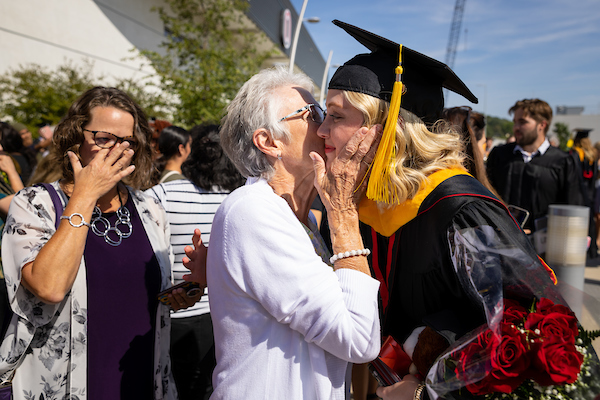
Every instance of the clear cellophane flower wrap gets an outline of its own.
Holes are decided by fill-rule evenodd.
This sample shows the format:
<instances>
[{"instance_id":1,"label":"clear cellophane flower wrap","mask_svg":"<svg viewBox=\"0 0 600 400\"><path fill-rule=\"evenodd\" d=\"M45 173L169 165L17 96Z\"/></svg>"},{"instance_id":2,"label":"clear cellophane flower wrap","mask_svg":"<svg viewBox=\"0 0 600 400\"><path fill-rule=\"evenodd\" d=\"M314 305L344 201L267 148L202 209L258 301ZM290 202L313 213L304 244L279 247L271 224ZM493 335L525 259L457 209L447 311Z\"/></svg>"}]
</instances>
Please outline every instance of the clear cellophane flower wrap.
<instances>
[{"instance_id":1,"label":"clear cellophane flower wrap","mask_svg":"<svg viewBox=\"0 0 600 400\"><path fill-rule=\"evenodd\" d=\"M523 243L489 226L450 230L449 242L455 270L469 296L482 305L488 322L453 343L435 362L425 379L430 398L535 399L594 399L600 392L600 370L597 356L590 342L599 332L584 331L554 282L549 278L552 274L543 261L533 252L523 248ZM581 293L588 300L595 300Z\"/></svg>"}]
</instances>

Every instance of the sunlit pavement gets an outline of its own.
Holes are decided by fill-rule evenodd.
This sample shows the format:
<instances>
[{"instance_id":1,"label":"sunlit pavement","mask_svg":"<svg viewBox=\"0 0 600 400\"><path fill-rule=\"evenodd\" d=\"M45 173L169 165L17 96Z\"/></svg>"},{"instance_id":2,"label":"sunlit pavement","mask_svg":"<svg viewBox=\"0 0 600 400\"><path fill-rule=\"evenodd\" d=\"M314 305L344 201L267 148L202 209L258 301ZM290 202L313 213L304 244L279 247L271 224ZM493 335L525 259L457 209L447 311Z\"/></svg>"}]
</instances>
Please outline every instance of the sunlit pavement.
<instances>
[{"instance_id":1,"label":"sunlit pavement","mask_svg":"<svg viewBox=\"0 0 600 400\"><path fill-rule=\"evenodd\" d=\"M584 296L581 319L582 325L588 330L596 330L600 329L600 257L588 261L585 269ZM594 341L594 347L597 353L600 354L600 337Z\"/></svg>"}]
</instances>

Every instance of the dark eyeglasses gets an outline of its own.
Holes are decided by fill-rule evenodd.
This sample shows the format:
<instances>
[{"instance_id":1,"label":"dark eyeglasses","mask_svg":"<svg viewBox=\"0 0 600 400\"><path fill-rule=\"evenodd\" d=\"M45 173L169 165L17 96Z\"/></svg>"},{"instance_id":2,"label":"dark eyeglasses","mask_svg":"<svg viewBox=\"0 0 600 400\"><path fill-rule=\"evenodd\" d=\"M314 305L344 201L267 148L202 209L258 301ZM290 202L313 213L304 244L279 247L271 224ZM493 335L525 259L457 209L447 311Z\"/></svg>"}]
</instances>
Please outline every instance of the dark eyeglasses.
<instances>
[{"instance_id":1,"label":"dark eyeglasses","mask_svg":"<svg viewBox=\"0 0 600 400\"><path fill-rule=\"evenodd\" d=\"M312 121L316 123L321 124L324 120L325 114L323 110L320 106L316 104L311 103L297 110L282 118L278 122L283 121L301 113L309 109L309 114Z\"/></svg>"},{"instance_id":2,"label":"dark eyeglasses","mask_svg":"<svg viewBox=\"0 0 600 400\"><path fill-rule=\"evenodd\" d=\"M94 141L97 146L106 149L112 148L117 143L121 143L124 141L128 142L130 148L136 150L137 142L133 136L129 136L121 138L114 135L108 132L102 131L94 131L84 128L83 131L87 131L93 134Z\"/></svg>"}]
</instances>

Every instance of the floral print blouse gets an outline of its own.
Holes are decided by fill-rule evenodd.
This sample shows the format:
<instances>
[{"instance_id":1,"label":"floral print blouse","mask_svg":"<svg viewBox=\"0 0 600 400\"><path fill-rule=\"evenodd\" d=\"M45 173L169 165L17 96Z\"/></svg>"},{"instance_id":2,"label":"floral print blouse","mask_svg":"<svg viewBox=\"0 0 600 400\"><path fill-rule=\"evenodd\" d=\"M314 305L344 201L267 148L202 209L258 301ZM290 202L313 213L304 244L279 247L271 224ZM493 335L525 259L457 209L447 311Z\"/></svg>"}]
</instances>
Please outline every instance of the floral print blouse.
<instances>
[{"instance_id":1,"label":"floral print blouse","mask_svg":"<svg viewBox=\"0 0 600 400\"><path fill-rule=\"evenodd\" d=\"M45 304L21 285L21 268L28 263L34 261L39 251L55 232L55 210L49 194L43 187L29 187L22 190L14 197L5 226L2 242L2 259L10 303L14 314L6 335L0 346L0 382L9 380L16 365L13 381L13 395L15 400L55 400L62 399L85 400L87 396L87 301L86 270L83 257L73 287L60 304ZM170 246L170 230L165 211L156 200L140 192L128 188L160 266L161 272L161 291L172 285L170 273L173 257ZM177 395L171 371L169 354L170 328L169 308L161 303L158 307L156 318L154 372L155 400L177 399ZM60 193L58 182L53 182L53 187Z\"/></svg>"}]
</instances>

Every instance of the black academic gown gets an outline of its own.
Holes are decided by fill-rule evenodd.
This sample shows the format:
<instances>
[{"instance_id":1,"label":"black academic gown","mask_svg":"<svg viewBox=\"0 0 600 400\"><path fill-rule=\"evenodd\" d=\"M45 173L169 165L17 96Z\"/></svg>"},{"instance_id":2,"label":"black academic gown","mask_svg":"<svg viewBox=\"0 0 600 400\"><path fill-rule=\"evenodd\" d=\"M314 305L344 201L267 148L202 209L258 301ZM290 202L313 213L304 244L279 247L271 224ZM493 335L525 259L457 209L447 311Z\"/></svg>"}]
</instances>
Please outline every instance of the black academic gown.
<instances>
[{"instance_id":1,"label":"black academic gown","mask_svg":"<svg viewBox=\"0 0 600 400\"><path fill-rule=\"evenodd\" d=\"M474 288L464 279L466 273L453 263L452 244L454 232L486 226L491 234L489 242L510 249L526 262L521 263L508 262L496 268L487 268L484 284L499 285L500 292L520 285L524 276L540 282L542 287L552 285L550 274L543 266L530 242L502 203L475 179L468 175L458 175L447 179L437 186L425 199L420 206L417 216L388 237L379 234L365 225L361 226L366 247L373 249L370 256L373 275L381 282L382 326L384 336L391 335L401 344L418 327L428 325L439 331L452 332L457 338L486 322L484 307L478 294L482 287ZM479 255L487 255L486 249L479 247L457 257L461 260L469 258L472 266ZM527 288L525 296L533 295Z\"/></svg>"},{"instance_id":2,"label":"black academic gown","mask_svg":"<svg viewBox=\"0 0 600 400\"><path fill-rule=\"evenodd\" d=\"M438 359L428 374L427 388L443 397L452 392L453 398L463 398L463 394L454 391L451 386L458 382L446 381L448 373L453 374L453 367L445 362L464 342L475 340L476 334L486 327L498 333L502 316L502 300L508 298L530 305L533 299L547 298L557 304L568 305L554 285L554 274L539 257L528 239L503 203L470 175L458 174L432 184L433 189L425 195L417 210L389 238L363 224L361 228L365 245L372 250L369 259L373 274L380 282L383 336L391 335L400 344L418 327L429 326L450 339L450 346ZM473 376L482 373L476 363L467 367ZM423 399L430 399L427 391Z\"/></svg>"},{"instance_id":3,"label":"black academic gown","mask_svg":"<svg viewBox=\"0 0 600 400\"><path fill-rule=\"evenodd\" d=\"M573 157L578 168L578 172L580 176L583 196L584 198L584 206L593 207L595 194L595 183L597 179L597 169L595 161L588 158L584 155L582 149L574 148L569 151L569 154Z\"/></svg>"},{"instance_id":4,"label":"black academic gown","mask_svg":"<svg viewBox=\"0 0 600 400\"><path fill-rule=\"evenodd\" d=\"M488 176L491 183L505 203L518 206L527 209L531 215L525 227L535 232L535 220L547 215L550 204L560 204L583 205L584 201L581 191L577 165L572 157L567 153L557 148L551 146L544 154L535 156L529 163L525 163L520 152L513 152L516 146L515 142L495 147L487 158L486 164Z\"/></svg>"}]
</instances>

